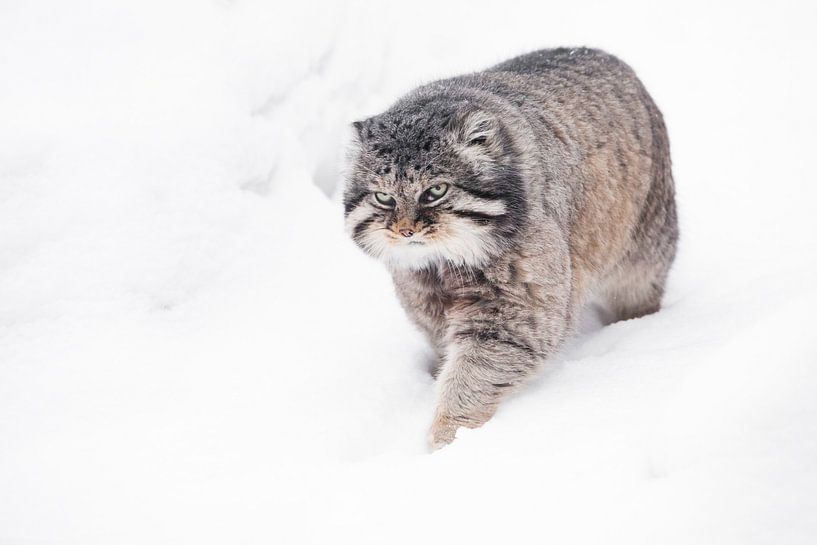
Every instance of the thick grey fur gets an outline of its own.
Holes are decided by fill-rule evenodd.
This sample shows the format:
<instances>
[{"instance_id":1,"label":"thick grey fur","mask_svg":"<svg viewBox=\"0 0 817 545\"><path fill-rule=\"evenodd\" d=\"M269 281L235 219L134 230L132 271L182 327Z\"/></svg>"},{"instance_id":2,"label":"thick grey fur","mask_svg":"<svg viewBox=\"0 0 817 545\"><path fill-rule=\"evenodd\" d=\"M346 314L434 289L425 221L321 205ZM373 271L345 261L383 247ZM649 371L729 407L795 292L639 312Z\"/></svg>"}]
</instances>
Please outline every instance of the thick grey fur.
<instances>
[{"instance_id":1,"label":"thick grey fur","mask_svg":"<svg viewBox=\"0 0 817 545\"><path fill-rule=\"evenodd\" d=\"M428 441L435 448L452 441L459 426L476 427L490 419L503 397L536 372L570 335L582 306L592 298L606 300L616 319L636 318L659 310L669 268L675 256L678 231L668 137L662 115L631 68L617 58L597 49L561 49L541 50L509 60L487 70L427 84L406 95L384 113L355 124L356 135L344 197L347 227L355 242L389 266L401 302L412 319L424 330L439 356L438 402ZM427 204L427 188L448 189L441 199ZM388 195L390 207L376 201L374 191Z\"/></svg>"}]
</instances>

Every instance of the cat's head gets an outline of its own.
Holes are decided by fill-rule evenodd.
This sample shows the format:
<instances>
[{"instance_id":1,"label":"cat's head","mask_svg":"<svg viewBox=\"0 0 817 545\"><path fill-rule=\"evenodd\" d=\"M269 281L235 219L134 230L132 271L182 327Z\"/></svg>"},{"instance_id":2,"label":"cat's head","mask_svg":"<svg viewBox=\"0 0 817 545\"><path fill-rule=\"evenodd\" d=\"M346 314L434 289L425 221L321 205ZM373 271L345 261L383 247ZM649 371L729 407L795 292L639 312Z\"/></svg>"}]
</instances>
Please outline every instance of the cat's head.
<instances>
[{"instance_id":1,"label":"cat's head","mask_svg":"<svg viewBox=\"0 0 817 545\"><path fill-rule=\"evenodd\" d=\"M420 105L397 106L382 114L354 124L355 139L351 154L344 199L347 230L357 244L369 254L396 268L422 269L431 265L447 263L457 266L481 266L508 247L524 220L525 212L524 193L510 134L495 116L462 102L452 104L431 101Z\"/></svg>"}]
</instances>

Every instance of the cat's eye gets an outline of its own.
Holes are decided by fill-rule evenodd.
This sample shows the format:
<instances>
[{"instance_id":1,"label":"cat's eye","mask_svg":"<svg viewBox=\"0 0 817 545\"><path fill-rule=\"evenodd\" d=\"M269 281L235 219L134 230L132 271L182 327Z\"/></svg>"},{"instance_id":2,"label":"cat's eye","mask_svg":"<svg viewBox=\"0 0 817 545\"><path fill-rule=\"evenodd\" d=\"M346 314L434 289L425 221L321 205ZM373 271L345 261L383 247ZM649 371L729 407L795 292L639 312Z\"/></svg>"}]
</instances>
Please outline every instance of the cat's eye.
<instances>
[{"instance_id":1,"label":"cat's eye","mask_svg":"<svg viewBox=\"0 0 817 545\"><path fill-rule=\"evenodd\" d=\"M433 202L439 199L445 195L448 189L448 184L443 183L431 187L426 190L420 197L420 201L424 203L428 203Z\"/></svg>"},{"instance_id":2,"label":"cat's eye","mask_svg":"<svg viewBox=\"0 0 817 545\"><path fill-rule=\"evenodd\" d=\"M378 203L382 205L390 208L395 206L396 202L394 198L389 195L385 193L379 192L375 192L374 195Z\"/></svg>"}]
</instances>

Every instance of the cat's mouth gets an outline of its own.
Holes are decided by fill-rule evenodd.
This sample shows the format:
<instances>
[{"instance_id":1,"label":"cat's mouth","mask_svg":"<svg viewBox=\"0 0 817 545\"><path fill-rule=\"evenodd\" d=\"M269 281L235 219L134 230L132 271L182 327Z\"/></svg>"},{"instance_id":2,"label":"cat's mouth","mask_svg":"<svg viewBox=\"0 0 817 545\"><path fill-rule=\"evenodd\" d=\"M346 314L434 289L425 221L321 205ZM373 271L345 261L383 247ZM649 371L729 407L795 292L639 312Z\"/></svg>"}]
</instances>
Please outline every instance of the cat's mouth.
<instances>
[{"instance_id":1,"label":"cat's mouth","mask_svg":"<svg viewBox=\"0 0 817 545\"><path fill-rule=\"evenodd\" d=\"M413 237L409 239L399 236L390 233L390 237L391 241L399 247L408 247L425 246L429 241L424 239L423 234L425 233L415 233Z\"/></svg>"}]
</instances>

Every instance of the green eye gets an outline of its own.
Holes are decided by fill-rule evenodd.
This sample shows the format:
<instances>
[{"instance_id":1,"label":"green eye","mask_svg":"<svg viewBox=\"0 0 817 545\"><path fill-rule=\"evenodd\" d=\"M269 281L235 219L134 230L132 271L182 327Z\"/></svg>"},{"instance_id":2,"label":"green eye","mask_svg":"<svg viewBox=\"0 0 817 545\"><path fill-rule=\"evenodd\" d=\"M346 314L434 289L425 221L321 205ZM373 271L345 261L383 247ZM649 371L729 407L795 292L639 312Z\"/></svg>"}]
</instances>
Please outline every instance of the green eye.
<instances>
[{"instance_id":1,"label":"green eye","mask_svg":"<svg viewBox=\"0 0 817 545\"><path fill-rule=\"evenodd\" d=\"M381 205L389 207L394 207L396 203L395 199L389 195L385 193L379 192L374 193L375 198Z\"/></svg>"},{"instance_id":2,"label":"green eye","mask_svg":"<svg viewBox=\"0 0 817 545\"><path fill-rule=\"evenodd\" d=\"M435 201L439 199L446 194L448 188L448 184L442 183L429 188L421 195L420 200L422 202L429 203Z\"/></svg>"}]
</instances>

